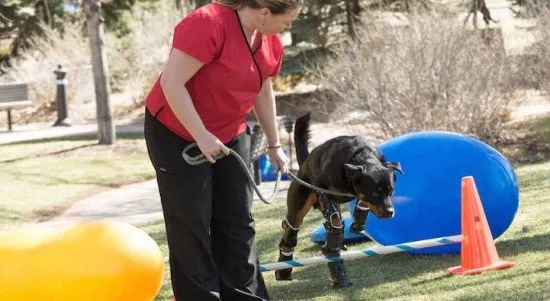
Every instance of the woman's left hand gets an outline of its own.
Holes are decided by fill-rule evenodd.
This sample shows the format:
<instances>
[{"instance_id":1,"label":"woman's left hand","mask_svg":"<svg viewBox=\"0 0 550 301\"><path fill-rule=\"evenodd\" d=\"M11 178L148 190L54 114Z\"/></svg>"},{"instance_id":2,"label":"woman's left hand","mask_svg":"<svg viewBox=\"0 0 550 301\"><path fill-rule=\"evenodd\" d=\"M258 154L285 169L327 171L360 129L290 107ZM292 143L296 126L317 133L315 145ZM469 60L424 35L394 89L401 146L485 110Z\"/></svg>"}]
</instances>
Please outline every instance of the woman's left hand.
<instances>
[{"instance_id":1,"label":"woman's left hand","mask_svg":"<svg viewBox=\"0 0 550 301\"><path fill-rule=\"evenodd\" d=\"M287 169L288 159L282 148L283 147L278 147L274 148L268 148L267 150L267 154L269 157L274 171L276 172L280 170L281 172L286 173Z\"/></svg>"}]
</instances>

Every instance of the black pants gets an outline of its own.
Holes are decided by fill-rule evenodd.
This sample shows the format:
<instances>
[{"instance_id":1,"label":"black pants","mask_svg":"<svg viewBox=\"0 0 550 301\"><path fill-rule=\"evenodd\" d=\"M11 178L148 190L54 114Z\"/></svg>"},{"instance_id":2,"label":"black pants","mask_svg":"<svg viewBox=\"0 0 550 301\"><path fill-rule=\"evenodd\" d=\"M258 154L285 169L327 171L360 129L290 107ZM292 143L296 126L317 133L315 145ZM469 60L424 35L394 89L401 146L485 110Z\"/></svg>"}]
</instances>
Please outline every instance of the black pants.
<instances>
[{"instance_id":1,"label":"black pants","mask_svg":"<svg viewBox=\"0 0 550 301\"><path fill-rule=\"evenodd\" d=\"M214 164L206 163L196 166L191 166L184 161L181 155L182 149L190 143L173 133L157 120L146 109L145 124L145 136L150 158L156 172L164 216L169 249L172 288L177 301L196 300L200 301L219 300L270 300L259 268L254 245L255 234L254 221L250 212L253 198L251 186L237 160L231 156L224 157ZM250 135L244 132L226 145L238 153L246 162L250 160ZM200 153L199 148L194 148L195 153L191 152L192 157Z\"/></svg>"}]
</instances>

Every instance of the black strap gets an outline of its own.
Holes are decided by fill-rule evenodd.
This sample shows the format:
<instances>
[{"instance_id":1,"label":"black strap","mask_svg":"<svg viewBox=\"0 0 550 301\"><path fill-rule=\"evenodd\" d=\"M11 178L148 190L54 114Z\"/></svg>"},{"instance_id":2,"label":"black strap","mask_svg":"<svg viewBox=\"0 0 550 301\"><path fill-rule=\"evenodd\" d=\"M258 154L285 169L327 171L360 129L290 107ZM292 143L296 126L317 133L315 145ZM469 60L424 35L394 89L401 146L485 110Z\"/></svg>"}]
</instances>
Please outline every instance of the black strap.
<instances>
[{"instance_id":1,"label":"black strap","mask_svg":"<svg viewBox=\"0 0 550 301\"><path fill-rule=\"evenodd\" d=\"M240 28L245 42L248 48L252 59L258 71L259 77L260 83L259 81L261 91L263 84L263 78L260 67L259 66L254 56L254 52L253 52L250 44L249 44L245 34L244 29L239 16L237 10L235 10L236 15L239 22ZM261 48L261 43L260 46Z\"/></svg>"},{"instance_id":2,"label":"black strap","mask_svg":"<svg viewBox=\"0 0 550 301\"><path fill-rule=\"evenodd\" d=\"M154 115L155 120L160 113L165 107L166 106L162 106Z\"/></svg>"}]
</instances>

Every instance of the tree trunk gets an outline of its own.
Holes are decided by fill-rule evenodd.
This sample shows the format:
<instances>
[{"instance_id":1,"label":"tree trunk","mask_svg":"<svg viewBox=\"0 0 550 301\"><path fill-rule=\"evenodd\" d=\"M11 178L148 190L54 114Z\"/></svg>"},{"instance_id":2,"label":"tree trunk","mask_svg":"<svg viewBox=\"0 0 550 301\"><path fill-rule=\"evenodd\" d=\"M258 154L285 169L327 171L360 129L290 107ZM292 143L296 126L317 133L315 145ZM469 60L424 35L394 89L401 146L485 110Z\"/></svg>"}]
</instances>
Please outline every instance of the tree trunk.
<instances>
[{"instance_id":1,"label":"tree trunk","mask_svg":"<svg viewBox=\"0 0 550 301\"><path fill-rule=\"evenodd\" d=\"M359 21L359 17L361 13L361 7L359 3L359 0L352 0L352 11L355 21Z\"/></svg>"},{"instance_id":2,"label":"tree trunk","mask_svg":"<svg viewBox=\"0 0 550 301\"><path fill-rule=\"evenodd\" d=\"M186 13L185 8L183 2L183 0L175 0L176 9L178 10L181 15L181 17L184 17L185 15L185 11Z\"/></svg>"},{"instance_id":3,"label":"tree trunk","mask_svg":"<svg viewBox=\"0 0 550 301\"><path fill-rule=\"evenodd\" d=\"M98 138L100 144L111 144L115 143L116 137L116 133L112 117L112 111L109 98L110 90L108 78L108 67L106 57L106 53L103 40L103 32L100 13L100 0L87 0L88 5L87 14L88 37L89 37L91 49L91 59L93 71L95 90L97 115L98 129Z\"/></svg>"},{"instance_id":4,"label":"tree trunk","mask_svg":"<svg viewBox=\"0 0 550 301\"><path fill-rule=\"evenodd\" d=\"M360 20L359 18L361 11L361 7L359 3L359 0L346 0L346 12L348 27L348 33L354 40L356 37L356 32L357 24L358 26Z\"/></svg>"},{"instance_id":5,"label":"tree trunk","mask_svg":"<svg viewBox=\"0 0 550 301\"><path fill-rule=\"evenodd\" d=\"M351 38L355 40L356 36L355 23L354 9L354 5L353 4L354 0L347 0L345 1L346 9L346 13L348 29L348 34Z\"/></svg>"},{"instance_id":6,"label":"tree trunk","mask_svg":"<svg viewBox=\"0 0 550 301\"><path fill-rule=\"evenodd\" d=\"M47 0L41 0L42 4L41 5L43 6L42 17L42 21L43 21L51 28L53 28L53 20L52 15L50 10L49 5ZM37 3L36 7L39 8L40 2L37 2Z\"/></svg>"},{"instance_id":7,"label":"tree trunk","mask_svg":"<svg viewBox=\"0 0 550 301\"><path fill-rule=\"evenodd\" d=\"M487 6L485 0L472 0L472 4L470 9L465 20L465 24L466 23L471 15L473 15L473 19L472 20L474 28L478 29L477 28L477 14L479 10L482 13L484 22L485 22L487 27L489 26L490 22L491 21L495 23L499 22L493 19Z\"/></svg>"}]
</instances>

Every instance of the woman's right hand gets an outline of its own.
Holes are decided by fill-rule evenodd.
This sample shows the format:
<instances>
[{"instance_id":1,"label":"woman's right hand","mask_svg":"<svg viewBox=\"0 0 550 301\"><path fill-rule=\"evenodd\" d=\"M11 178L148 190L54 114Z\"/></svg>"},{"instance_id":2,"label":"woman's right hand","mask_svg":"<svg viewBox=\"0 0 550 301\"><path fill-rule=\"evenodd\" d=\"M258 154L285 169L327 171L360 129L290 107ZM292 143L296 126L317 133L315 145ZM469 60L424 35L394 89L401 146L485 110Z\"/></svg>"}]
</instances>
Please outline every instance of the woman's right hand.
<instances>
[{"instance_id":1,"label":"woman's right hand","mask_svg":"<svg viewBox=\"0 0 550 301\"><path fill-rule=\"evenodd\" d=\"M208 161L212 163L216 163L214 157L215 157L221 154L229 155L230 151L219 139L210 132L207 131L195 139L199 148L208 160Z\"/></svg>"}]
</instances>

